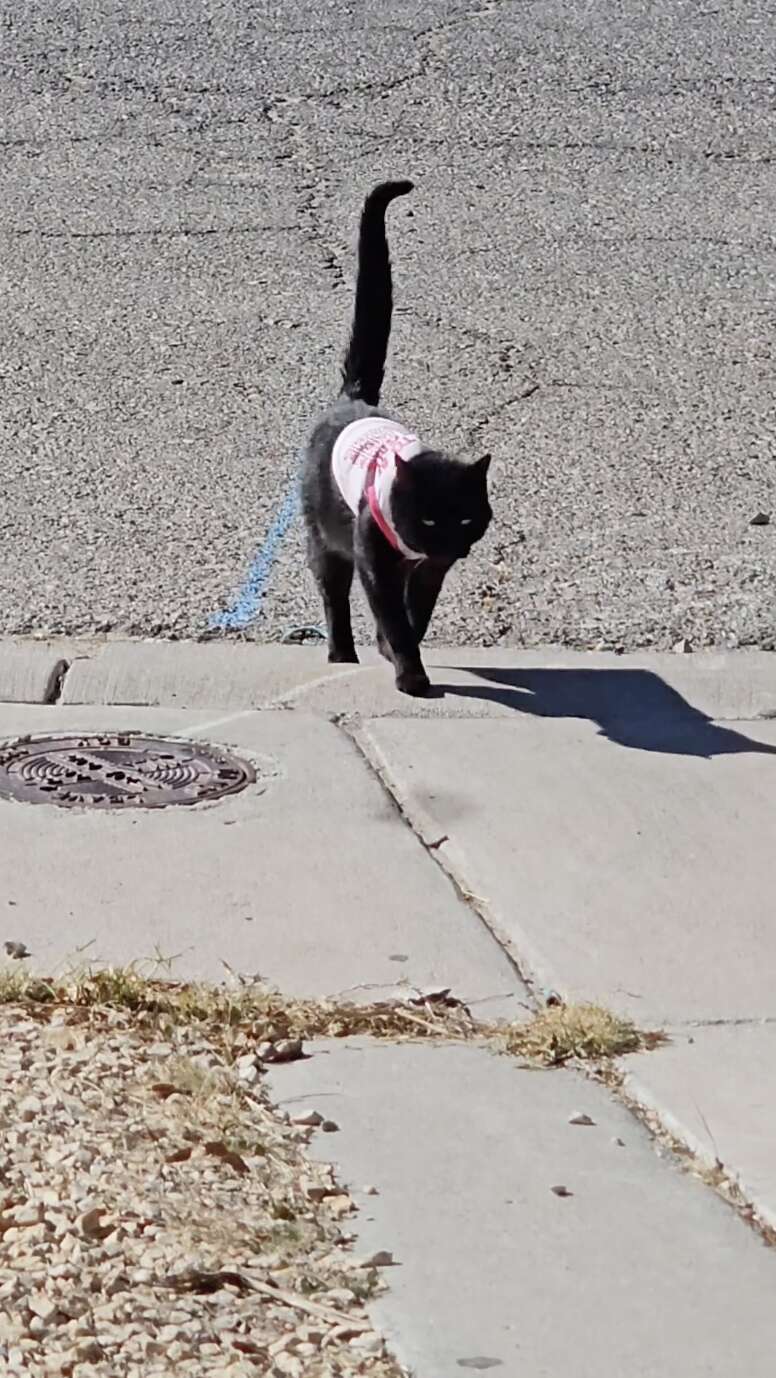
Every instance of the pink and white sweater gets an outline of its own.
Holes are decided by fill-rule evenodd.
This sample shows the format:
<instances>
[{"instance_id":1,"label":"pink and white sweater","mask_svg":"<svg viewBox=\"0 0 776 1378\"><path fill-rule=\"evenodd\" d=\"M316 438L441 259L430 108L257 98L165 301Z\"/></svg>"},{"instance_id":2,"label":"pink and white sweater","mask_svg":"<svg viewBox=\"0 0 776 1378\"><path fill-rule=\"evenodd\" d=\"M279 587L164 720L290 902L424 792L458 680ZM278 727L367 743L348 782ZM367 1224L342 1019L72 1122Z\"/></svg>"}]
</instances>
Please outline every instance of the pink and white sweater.
<instances>
[{"instance_id":1,"label":"pink and white sweater","mask_svg":"<svg viewBox=\"0 0 776 1378\"><path fill-rule=\"evenodd\" d=\"M389 418L371 416L349 423L337 437L332 451L332 469L334 478L345 502L354 514L358 513L362 499L366 500L372 515L382 533L392 546L409 559L425 558L406 546L395 529L391 511L391 493L397 470L397 459L407 462L422 451L423 447L418 437Z\"/></svg>"}]
</instances>

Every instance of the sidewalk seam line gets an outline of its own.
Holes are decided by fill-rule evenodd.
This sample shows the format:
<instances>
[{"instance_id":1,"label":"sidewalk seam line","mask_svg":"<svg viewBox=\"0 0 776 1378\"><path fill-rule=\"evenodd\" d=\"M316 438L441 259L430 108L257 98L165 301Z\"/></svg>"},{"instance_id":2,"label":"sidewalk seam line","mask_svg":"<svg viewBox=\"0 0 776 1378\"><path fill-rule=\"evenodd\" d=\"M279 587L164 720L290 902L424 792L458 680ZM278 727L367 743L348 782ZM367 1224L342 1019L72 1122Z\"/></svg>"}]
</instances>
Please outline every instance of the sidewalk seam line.
<instances>
[{"instance_id":1,"label":"sidewalk seam line","mask_svg":"<svg viewBox=\"0 0 776 1378\"><path fill-rule=\"evenodd\" d=\"M502 952L519 981L524 987L533 1007L540 1010L544 1002L537 996L535 980L524 971L506 935L502 935L486 915L478 902L478 898L465 884L452 867L448 866L438 850L427 843L392 788L390 780L370 751L368 742L364 735L362 722L358 716L344 714L333 716L330 720L351 743L370 773L376 781L402 821L420 846L445 877L458 899L473 915L484 932Z\"/></svg>"}]
</instances>

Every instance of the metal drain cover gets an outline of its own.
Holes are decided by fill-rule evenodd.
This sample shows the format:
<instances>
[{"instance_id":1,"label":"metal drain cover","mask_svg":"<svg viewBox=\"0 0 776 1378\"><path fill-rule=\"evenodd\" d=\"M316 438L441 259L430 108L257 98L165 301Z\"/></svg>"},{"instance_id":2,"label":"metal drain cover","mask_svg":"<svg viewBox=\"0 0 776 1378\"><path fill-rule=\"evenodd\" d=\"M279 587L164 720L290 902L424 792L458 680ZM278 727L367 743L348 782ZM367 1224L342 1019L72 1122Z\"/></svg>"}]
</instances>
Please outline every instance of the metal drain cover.
<instances>
[{"instance_id":1,"label":"metal drain cover","mask_svg":"<svg viewBox=\"0 0 776 1378\"><path fill-rule=\"evenodd\" d=\"M113 808L157 808L211 801L239 791L257 779L254 767L219 749L193 742L150 737L133 733L24 737L0 746L0 797L31 803L47 803L64 807Z\"/></svg>"}]
</instances>

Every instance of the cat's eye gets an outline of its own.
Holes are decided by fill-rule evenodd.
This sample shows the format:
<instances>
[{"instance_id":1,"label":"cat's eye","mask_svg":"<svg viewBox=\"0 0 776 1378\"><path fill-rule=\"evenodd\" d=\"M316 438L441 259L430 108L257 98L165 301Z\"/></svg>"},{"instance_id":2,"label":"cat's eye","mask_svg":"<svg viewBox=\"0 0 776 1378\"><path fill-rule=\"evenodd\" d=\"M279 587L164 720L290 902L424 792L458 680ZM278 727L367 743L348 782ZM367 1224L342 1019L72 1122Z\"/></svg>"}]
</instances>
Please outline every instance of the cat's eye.
<instances>
[{"instance_id":1,"label":"cat's eye","mask_svg":"<svg viewBox=\"0 0 776 1378\"><path fill-rule=\"evenodd\" d=\"M434 519L421 519L424 526L429 527L433 527L437 524Z\"/></svg>"},{"instance_id":2,"label":"cat's eye","mask_svg":"<svg viewBox=\"0 0 776 1378\"><path fill-rule=\"evenodd\" d=\"M472 518L465 518L460 520L460 525L464 526L468 525L472 523Z\"/></svg>"}]
</instances>

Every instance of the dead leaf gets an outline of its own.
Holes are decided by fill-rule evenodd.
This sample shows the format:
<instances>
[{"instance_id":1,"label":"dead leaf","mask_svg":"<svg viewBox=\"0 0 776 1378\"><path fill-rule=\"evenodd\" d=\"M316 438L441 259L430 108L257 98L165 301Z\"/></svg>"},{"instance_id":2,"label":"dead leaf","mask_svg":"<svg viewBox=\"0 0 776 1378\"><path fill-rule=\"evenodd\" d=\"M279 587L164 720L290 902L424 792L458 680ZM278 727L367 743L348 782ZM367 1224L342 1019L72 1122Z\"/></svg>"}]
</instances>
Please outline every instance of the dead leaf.
<instances>
[{"instance_id":1,"label":"dead leaf","mask_svg":"<svg viewBox=\"0 0 776 1378\"><path fill-rule=\"evenodd\" d=\"M102 1219L106 1214L106 1208L97 1206L81 1216L79 1223L82 1233L89 1238L95 1240L103 1240L116 1230L116 1221L103 1225Z\"/></svg>"},{"instance_id":2,"label":"dead leaf","mask_svg":"<svg viewBox=\"0 0 776 1378\"><path fill-rule=\"evenodd\" d=\"M182 1089L169 1082L160 1082L152 1085L150 1090L162 1100L165 1100L174 1094L188 1095L190 1092Z\"/></svg>"},{"instance_id":3,"label":"dead leaf","mask_svg":"<svg viewBox=\"0 0 776 1378\"><path fill-rule=\"evenodd\" d=\"M585 1126L594 1126L595 1122L589 1115L583 1112L576 1112L570 1116L568 1121L570 1125Z\"/></svg>"},{"instance_id":4,"label":"dead leaf","mask_svg":"<svg viewBox=\"0 0 776 1378\"><path fill-rule=\"evenodd\" d=\"M193 1150L192 1146L181 1148L165 1158L165 1163L170 1164L175 1164L188 1161L191 1157Z\"/></svg>"},{"instance_id":5,"label":"dead leaf","mask_svg":"<svg viewBox=\"0 0 776 1378\"><path fill-rule=\"evenodd\" d=\"M303 1178L301 1184L303 1191L308 1200L318 1203L330 1197L346 1194L344 1187L335 1183L327 1184Z\"/></svg>"},{"instance_id":6,"label":"dead leaf","mask_svg":"<svg viewBox=\"0 0 776 1378\"><path fill-rule=\"evenodd\" d=\"M246 1175L249 1171L248 1165L237 1151L232 1150L222 1141L210 1141L203 1145L205 1151L212 1156L224 1162L241 1175Z\"/></svg>"},{"instance_id":7,"label":"dead leaf","mask_svg":"<svg viewBox=\"0 0 776 1378\"><path fill-rule=\"evenodd\" d=\"M230 1286L243 1293L254 1290L252 1283L239 1272L228 1270L221 1270L209 1272L196 1269L188 1269L181 1273L169 1275L158 1280L160 1285L170 1287L179 1292L191 1292L204 1295L211 1294L226 1286Z\"/></svg>"},{"instance_id":8,"label":"dead leaf","mask_svg":"<svg viewBox=\"0 0 776 1378\"><path fill-rule=\"evenodd\" d=\"M267 1352L266 1348L259 1345L247 1337L237 1335L231 1338L232 1347L239 1352L254 1356L262 1357L266 1356Z\"/></svg>"},{"instance_id":9,"label":"dead leaf","mask_svg":"<svg viewBox=\"0 0 776 1378\"><path fill-rule=\"evenodd\" d=\"M556 1196L563 1197L569 1197L574 1194L564 1185L552 1185L551 1190Z\"/></svg>"}]
</instances>

